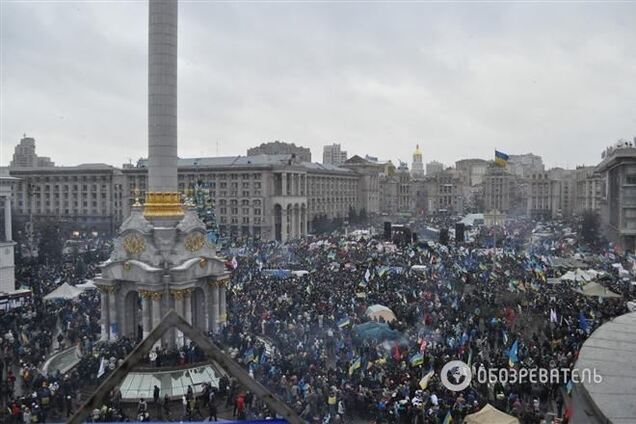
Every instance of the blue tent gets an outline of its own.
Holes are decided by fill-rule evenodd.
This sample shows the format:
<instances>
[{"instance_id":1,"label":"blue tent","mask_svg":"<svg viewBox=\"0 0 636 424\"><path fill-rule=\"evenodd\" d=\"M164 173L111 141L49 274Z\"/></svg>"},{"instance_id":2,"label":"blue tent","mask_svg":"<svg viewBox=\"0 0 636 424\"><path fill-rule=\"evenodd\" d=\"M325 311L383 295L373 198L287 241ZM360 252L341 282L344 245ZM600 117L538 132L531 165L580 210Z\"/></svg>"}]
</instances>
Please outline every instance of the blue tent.
<instances>
[{"instance_id":1,"label":"blue tent","mask_svg":"<svg viewBox=\"0 0 636 424\"><path fill-rule=\"evenodd\" d=\"M358 337L365 340L370 339L379 341L400 339L401 335L398 331L390 329L386 323L381 323L373 321L370 321L353 327L353 333Z\"/></svg>"}]
</instances>

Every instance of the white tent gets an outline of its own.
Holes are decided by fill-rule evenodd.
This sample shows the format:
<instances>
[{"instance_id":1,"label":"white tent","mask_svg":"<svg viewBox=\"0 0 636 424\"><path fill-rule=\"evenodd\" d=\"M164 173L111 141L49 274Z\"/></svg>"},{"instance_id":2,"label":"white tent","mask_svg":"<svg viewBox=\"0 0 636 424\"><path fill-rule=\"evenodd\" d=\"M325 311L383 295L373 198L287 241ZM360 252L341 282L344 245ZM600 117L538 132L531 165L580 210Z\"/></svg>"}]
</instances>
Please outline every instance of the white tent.
<instances>
[{"instance_id":1,"label":"white tent","mask_svg":"<svg viewBox=\"0 0 636 424\"><path fill-rule=\"evenodd\" d=\"M381 318L387 322L391 322L396 319L395 315L391 309L385 306L378 304L376 304L368 307L365 313L366 316L374 320L379 320Z\"/></svg>"},{"instance_id":2,"label":"white tent","mask_svg":"<svg viewBox=\"0 0 636 424\"><path fill-rule=\"evenodd\" d=\"M97 286L95 284L93 280L91 280L87 279L84 283L76 285L75 287L84 290L93 290L97 289Z\"/></svg>"},{"instance_id":3,"label":"white tent","mask_svg":"<svg viewBox=\"0 0 636 424\"><path fill-rule=\"evenodd\" d=\"M498 410L489 404L488 404L479 411L473 414L467 415L464 420L464 424L518 424L520 423L518 419Z\"/></svg>"},{"instance_id":4,"label":"white tent","mask_svg":"<svg viewBox=\"0 0 636 424\"><path fill-rule=\"evenodd\" d=\"M572 271L568 271L568 272L561 276L560 279L560 280L565 281L575 281L575 273Z\"/></svg>"},{"instance_id":5,"label":"white tent","mask_svg":"<svg viewBox=\"0 0 636 424\"><path fill-rule=\"evenodd\" d=\"M590 281L596 278L600 273L594 270L585 270L577 269L574 271L568 271L567 273L560 277L561 280L574 281L578 282L583 281Z\"/></svg>"},{"instance_id":6,"label":"white tent","mask_svg":"<svg viewBox=\"0 0 636 424\"><path fill-rule=\"evenodd\" d=\"M83 292L81 289L72 286L67 283L64 283L58 287L53 291L45 296L44 299L46 301L58 299L67 299L65 300L76 298Z\"/></svg>"},{"instance_id":7,"label":"white tent","mask_svg":"<svg viewBox=\"0 0 636 424\"><path fill-rule=\"evenodd\" d=\"M614 298L618 298L622 297L621 295L613 292L600 284L596 282L590 282L580 289L576 291L588 297Z\"/></svg>"}]
</instances>

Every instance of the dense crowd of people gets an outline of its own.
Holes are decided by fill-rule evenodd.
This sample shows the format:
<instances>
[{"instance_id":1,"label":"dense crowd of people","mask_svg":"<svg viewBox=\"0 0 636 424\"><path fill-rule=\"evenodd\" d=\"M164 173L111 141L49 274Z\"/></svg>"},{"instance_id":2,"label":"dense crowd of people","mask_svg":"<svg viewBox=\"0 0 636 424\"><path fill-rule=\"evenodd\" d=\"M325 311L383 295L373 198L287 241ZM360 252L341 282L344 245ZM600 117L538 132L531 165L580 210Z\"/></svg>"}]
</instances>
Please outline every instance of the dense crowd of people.
<instances>
[{"instance_id":1,"label":"dense crowd of people","mask_svg":"<svg viewBox=\"0 0 636 424\"><path fill-rule=\"evenodd\" d=\"M484 249L471 245L445 246L434 243L398 247L378 240L334 238L319 240L309 238L288 245L283 251L273 244L249 249L241 255L229 301L231 312L228 325L223 331L224 342L239 350L236 355L259 380L263 381L310 422L345 422L352 416L384 422L415 423L440 423L451 416L454 423L488 403L521 419L525 423L539 423L550 409L560 417L569 415L564 397L570 389L565 380L549 385L473 385L461 393L451 392L441 385L438 373L446 362L456 359L472 364L473 368L507 368L514 345L515 367L572 368L585 337L601 323L626 311L624 301L600 301L575 292L575 283L548 284L548 278L558 277L563 271L549 267L546 255L569 255L582 248L576 243L563 242L556 227L551 229L552 237L531 243L532 224L516 223L505 229L500 245L506 249ZM359 336L356 325L368 320L367 307L379 303L390 308L398 319L388 325L401 335L391 340ZM590 266L605 273L607 284L617 292L631 297L629 282L619 278L613 263L629 260L610 252L588 252ZM302 277L261 276L263 268L292 267L310 272ZM275 346L274 355L266 354L266 345ZM434 375L422 382L432 369ZM420 271L412 271L414 264Z\"/></svg>"},{"instance_id":2,"label":"dense crowd of people","mask_svg":"<svg viewBox=\"0 0 636 424\"><path fill-rule=\"evenodd\" d=\"M0 388L0 397L4 402L3 416L9 423L45 422L52 414L57 417L67 416L77 407L80 387L87 376L80 366L65 375L59 374L44 376L41 371L45 362L51 355L68 347L75 346L83 353L90 352L93 344L99 337L100 328L99 323L99 294L94 291L84 292L78 299L45 301L43 297L64 282L74 285L82 283L95 276L100 262L107 258L109 242L102 240L95 240L90 251L64 257L60 260L53 260L44 253L38 257L26 258L16 262L16 279L22 288L29 288L33 293L24 299L20 307L4 311L0 315L0 374L2 381Z\"/></svg>"},{"instance_id":3,"label":"dense crowd of people","mask_svg":"<svg viewBox=\"0 0 636 424\"><path fill-rule=\"evenodd\" d=\"M610 248L585 248L565 225L557 223L538 225L525 221L508 223L497 233L497 249L488 248L493 235L484 230L473 232L471 242L445 245L423 241L399 245L373 237L335 235L299 239L282 246L274 242L232 242L220 252L238 258L228 293L228 321L219 334L209 334L215 342L310 423L372 422L421 424L457 422L488 404L519 418L522 423L541 423L549 411L565 421L569 418L568 396L572 386L566 378L547 384L484 384L474 380L464 391L452 392L442 384L440 370L451 360L463 360L477 373L479 369L526 368L572 368L584 339L603 322L626 311L625 303L635 295L624 273L633 268L634 257L616 253ZM33 301L0 316L5 417L12 422L45 422L51 413L58 417L68 416L77 408L82 387L98 384L134 348L136 341L123 338L111 343L99 341L99 292L89 291L72 301L42 302L42 297L64 281L75 285L94 275L104 255L92 254L78 263L30 261L18 264L19 281L34 289ZM114 390L105 406L92 412L92 420L215 418L220 408L228 408L237 419L274 417L274 413L234 380L223 376L216 388L209 384L198 398L190 388L181 401L182 411L156 387L153 399L140 400L136 414L125 413L119 390ZM568 270L554 265L552 258L573 258L595 270L604 285L623 297L604 301L584 296L576 290L580 282L557 279ZM172 350L156 348L143 363L148 367L180 366L205 360L203 353L190 343ZM54 349L77 345L83 357L69 373L43 377L38 370ZM394 315L371 323L368 307L381 304ZM419 225L447 225L428 221Z\"/></svg>"}]
</instances>

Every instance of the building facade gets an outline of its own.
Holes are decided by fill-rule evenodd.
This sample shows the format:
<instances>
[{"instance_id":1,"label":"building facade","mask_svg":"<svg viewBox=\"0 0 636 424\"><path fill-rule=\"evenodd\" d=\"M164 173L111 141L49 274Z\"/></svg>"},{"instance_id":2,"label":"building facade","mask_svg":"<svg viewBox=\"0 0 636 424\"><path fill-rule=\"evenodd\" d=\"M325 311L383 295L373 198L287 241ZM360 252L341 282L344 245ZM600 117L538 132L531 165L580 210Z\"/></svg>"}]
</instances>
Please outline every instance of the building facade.
<instances>
[{"instance_id":1,"label":"building facade","mask_svg":"<svg viewBox=\"0 0 636 424\"><path fill-rule=\"evenodd\" d=\"M25 167L9 168L10 175L19 179L13 186L13 209L17 223L21 226L30 221L36 225L47 221L61 224L66 230L91 231L113 233L124 219L125 204L124 179L121 171L111 166L102 164L86 164L81 166L64 167L29 168Z\"/></svg>"},{"instance_id":2,"label":"building facade","mask_svg":"<svg viewBox=\"0 0 636 424\"><path fill-rule=\"evenodd\" d=\"M483 202L485 211L497 211L505 213L509 215L524 215L526 212L526 188L522 181L519 177L508 172L507 169L491 163L487 169L484 176L483 187Z\"/></svg>"},{"instance_id":3,"label":"building facade","mask_svg":"<svg viewBox=\"0 0 636 424\"><path fill-rule=\"evenodd\" d=\"M426 175L431 176L441 172L444 170L444 165L441 163L437 161L431 161L426 164Z\"/></svg>"},{"instance_id":4,"label":"building facade","mask_svg":"<svg viewBox=\"0 0 636 424\"><path fill-rule=\"evenodd\" d=\"M358 175L357 200L357 205L358 211L364 210L370 216L376 215L380 213L380 175L385 172L385 167L383 164L363 158L357 155L355 155L343 163L343 167L351 170Z\"/></svg>"},{"instance_id":5,"label":"building facade","mask_svg":"<svg viewBox=\"0 0 636 424\"><path fill-rule=\"evenodd\" d=\"M390 174L381 174L379 182L380 196L380 212L385 215L408 214L413 214L415 210L416 187L406 164L402 161L394 173Z\"/></svg>"},{"instance_id":6,"label":"building facade","mask_svg":"<svg viewBox=\"0 0 636 424\"><path fill-rule=\"evenodd\" d=\"M595 167L591 166L582 166L576 168L575 172L576 188L576 202L575 213L579 215L586 211L591 211L595 213L600 213L601 192L603 183L603 179L600 173L597 172Z\"/></svg>"},{"instance_id":7,"label":"building facade","mask_svg":"<svg viewBox=\"0 0 636 424\"><path fill-rule=\"evenodd\" d=\"M545 168L541 157L531 153L526 153L528 154L509 155L508 159L507 168L510 173L522 178L526 178L534 173L543 172Z\"/></svg>"},{"instance_id":8,"label":"building facade","mask_svg":"<svg viewBox=\"0 0 636 424\"><path fill-rule=\"evenodd\" d=\"M426 180L427 202L428 200L427 211L430 214L441 214L460 215L464 213L467 187L466 182L466 176L461 172L455 169L447 169L427 177Z\"/></svg>"},{"instance_id":9,"label":"building facade","mask_svg":"<svg viewBox=\"0 0 636 424\"><path fill-rule=\"evenodd\" d=\"M207 186L214 201L219 229L222 234L237 234L257 236L264 239L282 241L308 234L313 219L321 214L330 219L347 217L350 207L356 207L358 175L348 169L300 161L290 155L258 155L260 156L180 159L178 169L179 191L186 192L198 182ZM122 169L128 185L128 198L132 199L136 192L143 199L147 182L146 161L140 161L136 166ZM127 204L133 204L130 199Z\"/></svg>"},{"instance_id":10,"label":"building facade","mask_svg":"<svg viewBox=\"0 0 636 424\"><path fill-rule=\"evenodd\" d=\"M483 159L464 159L455 162L455 169L464 176L465 183L472 187L483 183L483 179L489 164L489 162Z\"/></svg>"},{"instance_id":11,"label":"building facade","mask_svg":"<svg viewBox=\"0 0 636 424\"><path fill-rule=\"evenodd\" d=\"M609 148L604 152L602 160L596 169L605 182L601 189L601 197L600 206L602 227L607 237L623 249L634 252L636 248L636 149L631 142Z\"/></svg>"},{"instance_id":12,"label":"building facade","mask_svg":"<svg viewBox=\"0 0 636 424\"><path fill-rule=\"evenodd\" d=\"M338 166L344 164L347 160L347 152L342 150L340 144L335 143L331 145L325 145L323 148L323 159L322 163L326 165L334 165Z\"/></svg>"}]
</instances>

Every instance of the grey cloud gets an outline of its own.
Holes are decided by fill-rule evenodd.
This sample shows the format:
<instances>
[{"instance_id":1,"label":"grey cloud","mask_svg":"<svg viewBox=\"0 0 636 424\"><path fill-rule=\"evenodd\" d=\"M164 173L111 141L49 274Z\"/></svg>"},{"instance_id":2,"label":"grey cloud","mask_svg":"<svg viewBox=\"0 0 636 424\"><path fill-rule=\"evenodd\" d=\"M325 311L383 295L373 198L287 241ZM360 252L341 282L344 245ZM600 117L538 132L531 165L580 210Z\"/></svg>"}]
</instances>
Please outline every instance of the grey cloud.
<instances>
[{"instance_id":1,"label":"grey cloud","mask_svg":"<svg viewBox=\"0 0 636 424\"><path fill-rule=\"evenodd\" d=\"M636 85L632 83L636 67L636 30L632 24L636 9L634 4L488 4L226 3L182 2L180 6L179 131L181 156L215 155L218 147L220 155L243 154L250 145L278 139L308 146L319 161L323 144L340 141L349 152L409 160L415 143L422 145L426 161L436 159L448 163L463 157L491 157L494 146L510 153L535 152L550 165L596 164L601 150L617 138L636 136ZM37 138L39 152L65 164L100 161L117 164L146 154L146 81L147 5L139 2L43 3L2 3L2 41L0 163L5 164L23 131Z\"/></svg>"}]
</instances>

